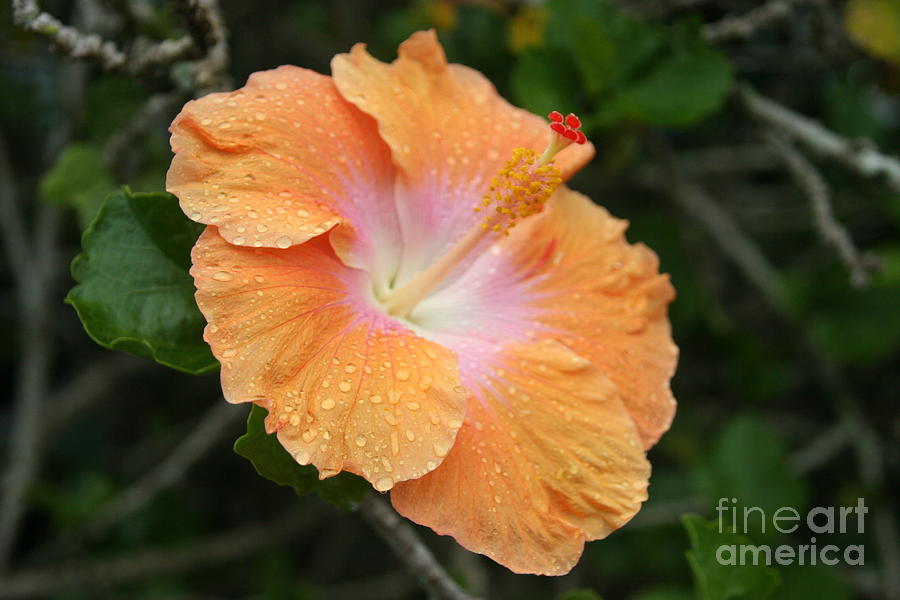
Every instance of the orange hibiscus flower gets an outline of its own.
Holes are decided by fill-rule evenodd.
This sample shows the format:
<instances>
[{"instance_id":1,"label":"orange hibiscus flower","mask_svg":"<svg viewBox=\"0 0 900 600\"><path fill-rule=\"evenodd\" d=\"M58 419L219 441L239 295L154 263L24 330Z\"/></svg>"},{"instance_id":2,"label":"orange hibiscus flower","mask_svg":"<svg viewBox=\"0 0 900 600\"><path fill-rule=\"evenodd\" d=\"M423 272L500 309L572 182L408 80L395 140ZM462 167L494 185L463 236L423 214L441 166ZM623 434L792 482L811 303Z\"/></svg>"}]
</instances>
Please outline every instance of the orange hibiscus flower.
<instances>
[{"instance_id":1,"label":"orange hibiscus flower","mask_svg":"<svg viewBox=\"0 0 900 600\"><path fill-rule=\"evenodd\" d=\"M166 184L191 219L208 225L192 252L197 301L208 322L205 337L222 366L222 386L228 402L255 402L268 409L267 427L300 464L314 464L323 479L344 470L362 475L379 491L391 490L393 505L402 514L520 573L564 574L576 563L586 540L601 538L630 520L646 498L649 473L645 452L669 426L675 409L668 383L677 360L665 308L675 295L652 250L625 241L626 224L560 183L594 156L576 117L551 114L551 129L542 119L507 104L479 72L448 63L433 32L418 32L400 46L398 59L390 65L377 61L360 45L332 60L332 77L290 66L254 74L243 89L189 102L171 126L174 158Z\"/></svg>"}]
</instances>

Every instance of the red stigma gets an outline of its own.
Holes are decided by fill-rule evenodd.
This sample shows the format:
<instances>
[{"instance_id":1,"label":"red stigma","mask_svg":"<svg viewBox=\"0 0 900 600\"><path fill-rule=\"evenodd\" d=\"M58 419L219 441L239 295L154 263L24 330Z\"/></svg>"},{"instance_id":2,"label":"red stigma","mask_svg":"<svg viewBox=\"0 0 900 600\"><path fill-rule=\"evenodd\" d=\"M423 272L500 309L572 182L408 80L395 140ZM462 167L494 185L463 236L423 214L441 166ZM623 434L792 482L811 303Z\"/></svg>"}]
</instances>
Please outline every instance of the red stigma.
<instances>
[{"instance_id":1,"label":"red stigma","mask_svg":"<svg viewBox=\"0 0 900 600\"><path fill-rule=\"evenodd\" d=\"M578 144L584 144L587 140L586 135L580 131L582 124L581 119L573 113L570 113L564 117L560 112L553 110L548 115L548 119L551 121L550 126L551 130L566 139Z\"/></svg>"}]
</instances>

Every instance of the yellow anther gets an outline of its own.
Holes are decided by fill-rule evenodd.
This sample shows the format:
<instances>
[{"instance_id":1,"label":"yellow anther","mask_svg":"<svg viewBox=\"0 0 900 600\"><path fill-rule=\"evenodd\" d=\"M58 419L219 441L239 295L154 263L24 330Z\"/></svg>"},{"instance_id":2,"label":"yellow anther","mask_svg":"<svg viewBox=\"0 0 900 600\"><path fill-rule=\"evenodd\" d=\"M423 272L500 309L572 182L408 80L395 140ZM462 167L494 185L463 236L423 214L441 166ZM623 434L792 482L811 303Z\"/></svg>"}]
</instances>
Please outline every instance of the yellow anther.
<instances>
[{"instance_id":1,"label":"yellow anther","mask_svg":"<svg viewBox=\"0 0 900 600\"><path fill-rule=\"evenodd\" d=\"M562 181L559 171L551 164L543 164L537 153L530 149L518 148L513 151L512 156L492 181L480 204L473 208L476 212L493 205L496 209L482 220L483 229L501 232L506 236L518 220L540 212L547 200Z\"/></svg>"}]
</instances>

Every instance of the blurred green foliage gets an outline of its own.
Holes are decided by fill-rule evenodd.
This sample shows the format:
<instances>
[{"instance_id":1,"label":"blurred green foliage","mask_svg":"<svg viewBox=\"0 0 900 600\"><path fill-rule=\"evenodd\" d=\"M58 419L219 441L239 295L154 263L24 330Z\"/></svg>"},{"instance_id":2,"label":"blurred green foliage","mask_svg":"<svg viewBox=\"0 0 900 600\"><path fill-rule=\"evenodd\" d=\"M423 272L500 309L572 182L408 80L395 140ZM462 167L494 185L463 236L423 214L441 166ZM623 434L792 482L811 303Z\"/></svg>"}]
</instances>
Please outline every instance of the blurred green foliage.
<instances>
[{"instance_id":1,"label":"blurred green foliage","mask_svg":"<svg viewBox=\"0 0 900 600\"><path fill-rule=\"evenodd\" d=\"M721 530L718 522L705 520L697 515L686 515L681 519L690 539L690 549L687 554L695 579L698 600L767 600L780 582L777 570L764 564L746 564L724 565L719 562L717 555L722 547L738 547L744 545L752 545L752 541L746 536Z\"/></svg>"}]
</instances>

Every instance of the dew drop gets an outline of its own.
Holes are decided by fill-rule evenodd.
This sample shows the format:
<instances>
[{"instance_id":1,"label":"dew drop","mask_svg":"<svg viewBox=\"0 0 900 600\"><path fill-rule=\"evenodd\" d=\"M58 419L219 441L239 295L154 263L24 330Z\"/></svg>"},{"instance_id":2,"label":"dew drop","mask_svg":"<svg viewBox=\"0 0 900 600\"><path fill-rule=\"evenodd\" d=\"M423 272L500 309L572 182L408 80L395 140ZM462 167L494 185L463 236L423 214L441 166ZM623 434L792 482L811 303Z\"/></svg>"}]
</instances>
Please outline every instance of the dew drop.
<instances>
[{"instance_id":1,"label":"dew drop","mask_svg":"<svg viewBox=\"0 0 900 600\"><path fill-rule=\"evenodd\" d=\"M367 439L364 435L360 435L356 437L355 441L356 445L360 447L364 447L367 443Z\"/></svg>"},{"instance_id":2,"label":"dew drop","mask_svg":"<svg viewBox=\"0 0 900 600\"><path fill-rule=\"evenodd\" d=\"M335 407L335 401L331 398L326 398L322 401L321 405L322 409L327 410L329 410Z\"/></svg>"},{"instance_id":3,"label":"dew drop","mask_svg":"<svg viewBox=\"0 0 900 600\"><path fill-rule=\"evenodd\" d=\"M236 354L236 350L232 348L233 349L226 349L222 351L221 356L224 358L230 358L235 356Z\"/></svg>"},{"instance_id":4,"label":"dew drop","mask_svg":"<svg viewBox=\"0 0 900 600\"><path fill-rule=\"evenodd\" d=\"M284 249L289 248L292 244L292 239L288 236L284 235L276 239L275 243L278 248Z\"/></svg>"},{"instance_id":5,"label":"dew drop","mask_svg":"<svg viewBox=\"0 0 900 600\"><path fill-rule=\"evenodd\" d=\"M444 440L441 440L434 442L433 447L436 456L443 457L447 455L450 449L451 442Z\"/></svg>"},{"instance_id":6,"label":"dew drop","mask_svg":"<svg viewBox=\"0 0 900 600\"><path fill-rule=\"evenodd\" d=\"M394 480L390 477L386 476L378 479L374 484L375 489L381 492L385 492L391 489L394 484Z\"/></svg>"},{"instance_id":7,"label":"dew drop","mask_svg":"<svg viewBox=\"0 0 900 600\"><path fill-rule=\"evenodd\" d=\"M213 279L217 281L229 281L233 279L233 275L227 272L223 271L219 271L212 276Z\"/></svg>"},{"instance_id":8,"label":"dew drop","mask_svg":"<svg viewBox=\"0 0 900 600\"><path fill-rule=\"evenodd\" d=\"M396 373L396 378L401 381L406 381L410 378L411 374L409 370L404 368L400 368Z\"/></svg>"},{"instance_id":9,"label":"dew drop","mask_svg":"<svg viewBox=\"0 0 900 600\"><path fill-rule=\"evenodd\" d=\"M338 385L339 389L343 392L348 392L351 388L351 383L347 381L340 381Z\"/></svg>"}]
</instances>

